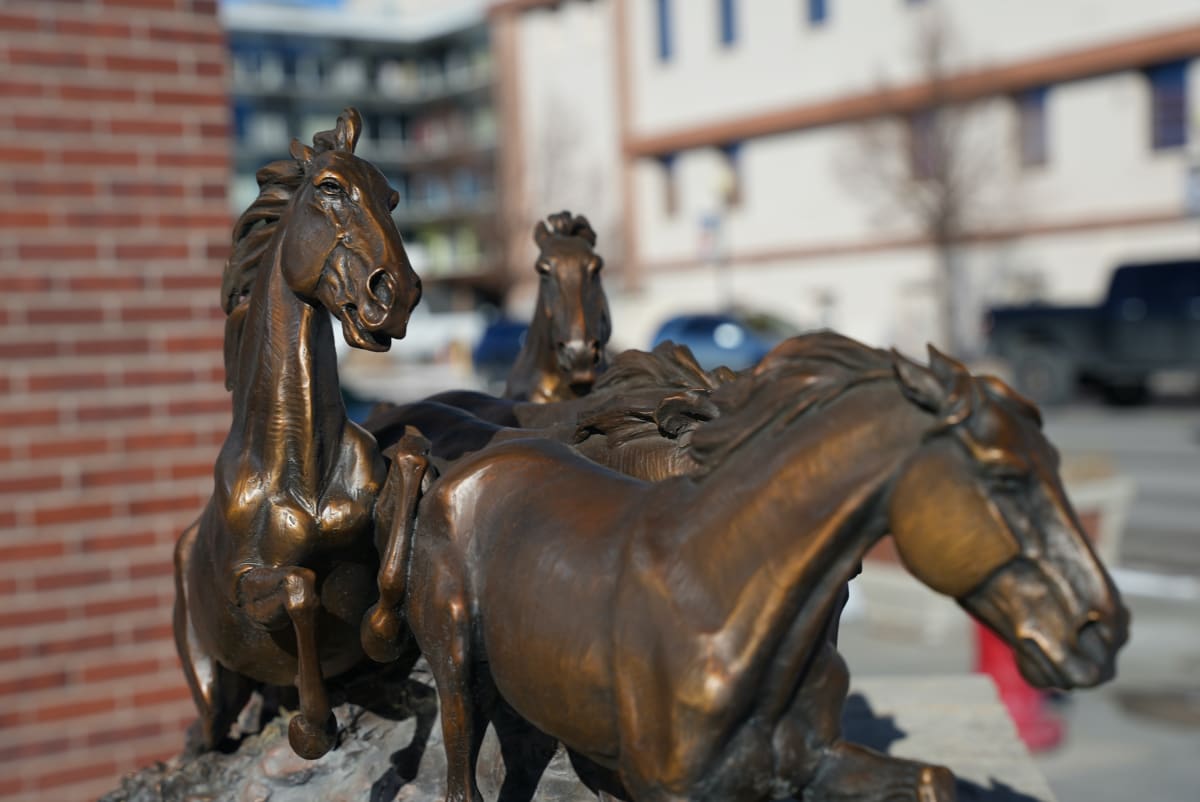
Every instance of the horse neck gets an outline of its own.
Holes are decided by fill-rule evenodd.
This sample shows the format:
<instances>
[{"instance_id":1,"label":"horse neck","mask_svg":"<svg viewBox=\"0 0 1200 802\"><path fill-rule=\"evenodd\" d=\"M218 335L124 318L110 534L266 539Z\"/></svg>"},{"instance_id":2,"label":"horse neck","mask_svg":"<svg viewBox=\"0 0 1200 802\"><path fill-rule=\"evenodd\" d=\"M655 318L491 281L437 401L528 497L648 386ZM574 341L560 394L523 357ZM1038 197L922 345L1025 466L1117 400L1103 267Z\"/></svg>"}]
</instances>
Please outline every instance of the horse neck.
<instances>
[{"instance_id":1,"label":"horse neck","mask_svg":"<svg viewBox=\"0 0 1200 802\"><path fill-rule=\"evenodd\" d=\"M886 523L882 500L901 463L917 448L929 418L901 397L897 386L891 381L867 383L851 390L823 410L809 412L780 431L767 425L696 484L696 505L686 518L695 528L674 545L688 571L699 573L699 586L709 588L706 605L712 629L729 633L730 643L743 643L747 655L761 653L762 639L786 632L808 645L822 633L839 587L852 577L867 549L884 534ZM768 622L773 619L790 623L773 628Z\"/></svg>"},{"instance_id":2,"label":"horse neck","mask_svg":"<svg viewBox=\"0 0 1200 802\"><path fill-rule=\"evenodd\" d=\"M533 318L527 331L523 345L513 364L509 377L509 396L531 396L541 383L543 376L556 377L558 373L551 321L543 312L543 289L539 288L539 292Z\"/></svg>"},{"instance_id":3,"label":"horse neck","mask_svg":"<svg viewBox=\"0 0 1200 802\"><path fill-rule=\"evenodd\" d=\"M235 388L233 424L223 454L238 460L252 454L258 471L275 482L285 481L289 487L306 489L315 498L334 459L346 420L341 398L329 315L296 295L287 284L282 272L282 245L285 223L281 220L280 233L268 251L270 266L253 289L238 355L239 367Z\"/></svg>"}]
</instances>

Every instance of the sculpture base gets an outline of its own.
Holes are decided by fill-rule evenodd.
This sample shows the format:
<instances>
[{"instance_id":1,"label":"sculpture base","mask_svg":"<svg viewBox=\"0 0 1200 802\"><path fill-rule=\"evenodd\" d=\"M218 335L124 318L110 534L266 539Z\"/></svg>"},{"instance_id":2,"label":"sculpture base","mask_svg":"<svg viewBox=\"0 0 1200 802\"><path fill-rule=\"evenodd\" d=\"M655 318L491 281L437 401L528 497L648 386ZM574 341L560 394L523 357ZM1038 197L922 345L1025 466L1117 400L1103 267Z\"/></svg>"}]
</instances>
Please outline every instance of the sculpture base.
<instances>
[{"instance_id":1,"label":"sculpture base","mask_svg":"<svg viewBox=\"0 0 1200 802\"><path fill-rule=\"evenodd\" d=\"M305 802L316 799L351 802L441 802L445 767L435 693L427 673L418 670L381 710L370 711L348 703L335 710L343 732L337 749L316 761L307 761L293 754L287 742L287 716L278 716L258 733L245 737L233 753L187 754L123 778L121 787L102 798L101 802L203 802L207 800ZM946 765L959 776L959 802L1054 802L1053 795L1023 746L989 679L978 675L929 678L869 678L856 681L844 715L845 738L891 754ZM534 799L538 802L594 802L595 797L577 781L561 749L539 784ZM489 731L479 762L479 784L485 799L495 800L504 775L497 742Z\"/></svg>"}]
</instances>

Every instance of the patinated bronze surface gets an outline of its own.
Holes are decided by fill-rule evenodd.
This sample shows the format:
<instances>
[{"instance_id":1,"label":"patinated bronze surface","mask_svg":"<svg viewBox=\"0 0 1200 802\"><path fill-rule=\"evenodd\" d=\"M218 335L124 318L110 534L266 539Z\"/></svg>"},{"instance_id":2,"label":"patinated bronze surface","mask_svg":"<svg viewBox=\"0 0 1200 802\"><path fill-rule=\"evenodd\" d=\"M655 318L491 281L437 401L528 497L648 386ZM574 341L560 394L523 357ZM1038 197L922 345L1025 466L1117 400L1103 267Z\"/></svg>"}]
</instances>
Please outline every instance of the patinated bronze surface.
<instances>
[{"instance_id":1,"label":"patinated bronze surface","mask_svg":"<svg viewBox=\"0 0 1200 802\"><path fill-rule=\"evenodd\" d=\"M373 437L347 419L340 397L330 313L336 318L349 345L373 351L387 350L392 338L401 338L421 291L390 213L398 198L378 169L352 154L362 125L357 111L347 108L333 130L314 136L314 149L293 141L290 158L259 171L260 197L235 225L233 251L221 290L229 321L226 331L227 383L234 395L232 426L215 465L215 491L198 522L181 535L176 551L175 639L199 713L204 741L210 748L222 739L256 685L297 686L301 713L293 719L288 736L298 754L314 759L332 747L335 730L323 679L348 670L363 659L358 632L363 613L374 600L378 557L373 541L375 500L385 478L385 465Z\"/></svg>"},{"instance_id":2,"label":"patinated bronze surface","mask_svg":"<svg viewBox=\"0 0 1200 802\"><path fill-rule=\"evenodd\" d=\"M805 799L952 800L953 777L943 768L890 758L841 741L838 724L848 673L827 636L838 594L869 546L890 531L907 568L928 586L952 596L1014 646L1024 676L1042 687L1087 687L1112 677L1115 654L1127 636L1127 613L1082 533L1057 476L1057 456L1042 434L1036 409L995 379L975 377L934 351L928 368L827 333L787 341L750 372L711 393L720 415L693 428L689 444L701 473L648 484L603 468L558 441L527 439L493 445L459 459L427 490L416 516L405 601L408 622L435 675L441 700L451 800L477 799L473 761L488 717L508 738L559 739L571 749L583 780L632 800L765 800L803 793Z\"/></svg>"},{"instance_id":3,"label":"patinated bronze surface","mask_svg":"<svg viewBox=\"0 0 1200 802\"><path fill-rule=\"evenodd\" d=\"M535 313L518 356L509 374L505 394L509 398L544 403L576 398L587 393L604 367L605 350L611 331L609 311L600 276L603 260L594 251L596 236L586 218L563 211L538 222L533 237L540 250L535 266L540 279Z\"/></svg>"}]
</instances>

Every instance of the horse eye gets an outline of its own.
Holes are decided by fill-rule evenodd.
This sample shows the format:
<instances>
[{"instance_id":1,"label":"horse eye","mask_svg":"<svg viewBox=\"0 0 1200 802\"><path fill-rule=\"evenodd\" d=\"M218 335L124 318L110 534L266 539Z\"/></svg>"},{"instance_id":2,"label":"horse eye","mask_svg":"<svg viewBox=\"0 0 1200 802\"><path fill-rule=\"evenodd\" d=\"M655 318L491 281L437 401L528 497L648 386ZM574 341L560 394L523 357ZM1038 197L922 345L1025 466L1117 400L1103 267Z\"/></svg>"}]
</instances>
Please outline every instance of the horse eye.
<instances>
[{"instance_id":1,"label":"horse eye","mask_svg":"<svg viewBox=\"0 0 1200 802\"><path fill-rule=\"evenodd\" d=\"M331 178L327 178L318 185L322 192L331 195L338 195L343 194L344 191L340 183Z\"/></svg>"},{"instance_id":2,"label":"horse eye","mask_svg":"<svg viewBox=\"0 0 1200 802\"><path fill-rule=\"evenodd\" d=\"M603 260L597 257L591 260L588 264L588 271L591 273L596 273L602 268L603 264Z\"/></svg>"},{"instance_id":3,"label":"horse eye","mask_svg":"<svg viewBox=\"0 0 1200 802\"><path fill-rule=\"evenodd\" d=\"M550 265L547 261L539 260L535 264L535 269L539 274L548 275L552 269Z\"/></svg>"}]
</instances>

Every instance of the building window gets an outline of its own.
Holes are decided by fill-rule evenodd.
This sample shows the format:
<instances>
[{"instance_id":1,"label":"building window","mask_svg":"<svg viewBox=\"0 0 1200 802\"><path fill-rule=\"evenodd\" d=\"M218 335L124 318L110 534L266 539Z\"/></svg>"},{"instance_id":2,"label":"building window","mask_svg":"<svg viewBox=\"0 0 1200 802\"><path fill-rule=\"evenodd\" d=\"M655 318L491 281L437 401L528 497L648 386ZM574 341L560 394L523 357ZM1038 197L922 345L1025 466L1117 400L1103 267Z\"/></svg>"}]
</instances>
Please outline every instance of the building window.
<instances>
[{"instance_id":1,"label":"building window","mask_svg":"<svg viewBox=\"0 0 1200 802\"><path fill-rule=\"evenodd\" d=\"M1021 166L1032 167L1046 165L1048 158L1046 107L1047 87L1041 87L1018 94L1015 99L1018 113L1018 142Z\"/></svg>"},{"instance_id":2,"label":"building window","mask_svg":"<svg viewBox=\"0 0 1200 802\"><path fill-rule=\"evenodd\" d=\"M719 150L722 156L722 171L720 192L722 201L726 208L735 208L741 205L743 196L741 156L742 142L732 142L722 145Z\"/></svg>"},{"instance_id":3,"label":"building window","mask_svg":"<svg viewBox=\"0 0 1200 802\"><path fill-rule=\"evenodd\" d=\"M910 167L913 177L919 179L930 179L938 173L938 149L935 114L927 110L912 114L908 119L909 148L910 152Z\"/></svg>"},{"instance_id":4,"label":"building window","mask_svg":"<svg viewBox=\"0 0 1200 802\"><path fill-rule=\"evenodd\" d=\"M828 15L828 6L829 0L806 0L807 4L807 14L810 25L815 27L822 25L826 22Z\"/></svg>"},{"instance_id":5,"label":"building window","mask_svg":"<svg viewBox=\"0 0 1200 802\"><path fill-rule=\"evenodd\" d=\"M1146 71L1151 91L1151 111L1152 147L1156 150L1180 147L1187 143L1187 62L1180 61L1156 66Z\"/></svg>"},{"instance_id":6,"label":"building window","mask_svg":"<svg viewBox=\"0 0 1200 802\"><path fill-rule=\"evenodd\" d=\"M660 62L667 62L671 60L672 56L671 15L671 0L656 0L658 32L658 57Z\"/></svg>"},{"instance_id":7,"label":"building window","mask_svg":"<svg viewBox=\"0 0 1200 802\"><path fill-rule=\"evenodd\" d=\"M735 44L736 38L735 0L718 0L718 9L720 20L720 40L722 45L729 46Z\"/></svg>"},{"instance_id":8,"label":"building window","mask_svg":"<svg viewBox=\"0 0 1200 802\"><path fill-rule=\"evenodd\" d=\"M663 204L664 214L669 217L673 217L678 210L678 201L676 159L677 153L659 155L657 159L661 167L663 182Z\"/></svg>"}]
</instances>

